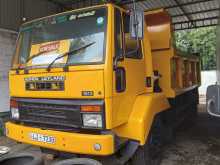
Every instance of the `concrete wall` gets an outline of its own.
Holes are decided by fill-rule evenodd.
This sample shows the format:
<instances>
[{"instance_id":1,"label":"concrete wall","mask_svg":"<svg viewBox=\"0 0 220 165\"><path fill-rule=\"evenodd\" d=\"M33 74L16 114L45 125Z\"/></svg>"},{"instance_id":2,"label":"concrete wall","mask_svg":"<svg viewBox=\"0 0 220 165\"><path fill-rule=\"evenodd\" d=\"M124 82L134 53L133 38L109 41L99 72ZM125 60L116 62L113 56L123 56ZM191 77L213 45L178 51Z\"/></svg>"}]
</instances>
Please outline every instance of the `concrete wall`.
<instances>
[{"instance_id":1,"label":"concrete wall","mask_svg":"<svg viewBox=\"0 0 220 165\"><path fill-rule=\"evenodd\" d=\"M9 110L9 97L8 92L9 94L8 87L8 71L10 67L11 59L14 52L17 35L17 34L6 31L4 31L0 30L0 112L4 112Z\"/></svg>"},{"instance_id":2,"label":"concrete wall","mask_svg":"<svg viewBox=\"0 0 220 165\"><path fill-rule=\"evenodd\" d=\"M202 95L206 95L207 88L208 86L213 85L215 84L217 80L216 75L216 71L214 70L210 70L212 71L202 71L201 74L201 85L199 89L199 94Z\"/></svg>"}]
</instances>

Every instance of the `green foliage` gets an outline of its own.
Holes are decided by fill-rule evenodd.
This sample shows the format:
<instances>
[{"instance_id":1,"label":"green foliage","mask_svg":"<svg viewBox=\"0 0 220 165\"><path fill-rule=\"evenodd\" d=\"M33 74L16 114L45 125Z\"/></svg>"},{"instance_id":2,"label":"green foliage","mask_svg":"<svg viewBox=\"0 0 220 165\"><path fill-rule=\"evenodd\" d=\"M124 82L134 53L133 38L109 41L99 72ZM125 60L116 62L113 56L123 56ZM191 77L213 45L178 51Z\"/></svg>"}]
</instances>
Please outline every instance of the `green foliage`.
<instances>
[{"instance_id":1,"label":"green foliage","mask_svg":"<svg viewBox=\"0 0 220 165\"><path fill-rule=\"evenodd\" d=\"M0 128L0 136L3 136L4 134L3 128Z\"/></svg>"},{"instance_id":2,"label":"green foliage","mask_svg":"<svg viewBox=\"0 0 220 165\"><path fill-rule=\"evenodd\" d=\"M209 27L205 28L201 28L192 30L181 31L177 31L175 34L176 43L176 47L180 50L184 52L190 52L199 53L202 60L202 69L205 70L212 70L216 69L216 27Z\"/></svg>"}]
</instances>

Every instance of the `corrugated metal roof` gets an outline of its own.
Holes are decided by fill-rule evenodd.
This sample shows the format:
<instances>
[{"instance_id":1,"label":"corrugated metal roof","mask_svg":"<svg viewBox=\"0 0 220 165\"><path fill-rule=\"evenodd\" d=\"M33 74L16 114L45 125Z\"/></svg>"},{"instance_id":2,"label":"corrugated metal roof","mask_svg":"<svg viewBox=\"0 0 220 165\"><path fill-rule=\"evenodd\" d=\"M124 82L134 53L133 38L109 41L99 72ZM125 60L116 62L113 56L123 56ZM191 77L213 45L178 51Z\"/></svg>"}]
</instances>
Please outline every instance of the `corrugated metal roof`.
<instances>
[{"instance_id":1,"label":"corrugated metal roof","mask_svg":"<svg viewBox=\"0 0 220 165\"><path fill-rule=\"evenodd\" d=\"M39 1L33 0L0 0L0 27L1 29L5 29L13 31L18 31L19 27L23 22L24 24L24 18L28 21L41 17L53 14L58 12L58 8L57 5L55 5L47 1L43 0L37 0Z\"/></svg>"},{"instance_id":2,"label":"corrugated metal roof","mask_svg":"<svg viewBox=\"0 0 220 165\"><path fill-rule=\"evenodd\" d=\"M164 8L169 12L173 19L173 24L175 29L178 30L197 28L200 27L213 26L217 25L219 16L220 14L220 0L136 0L138 8L145 11L154 9L159 8ZM65 10L67 9L74 8L78 8L93 5L100 3L100 0L46 0L55 3L59 5ZM132 0L122 0L121 3L131 8L131 4Z\"/></svg>"}]
</instances>

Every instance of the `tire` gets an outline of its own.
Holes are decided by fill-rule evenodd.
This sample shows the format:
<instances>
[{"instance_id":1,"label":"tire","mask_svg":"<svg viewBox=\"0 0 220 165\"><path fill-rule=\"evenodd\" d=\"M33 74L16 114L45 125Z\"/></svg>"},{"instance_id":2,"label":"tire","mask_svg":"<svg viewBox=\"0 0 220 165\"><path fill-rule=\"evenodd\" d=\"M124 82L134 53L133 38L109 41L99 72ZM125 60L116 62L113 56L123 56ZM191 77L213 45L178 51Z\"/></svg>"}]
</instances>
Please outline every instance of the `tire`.
<instances>
[{"instance_id":1,"label":"tire","mask_svg":"<svg viewBox=\"0 0 220 165\"><path fill-rule=\"evenodd\" d=\"M140 146L134 155L131 160L131 165L158 165L162 162L161 161L162 156L161 156L163 139L162 134L163 124L160 118L158 117L156 117L152 125L152 126L147 142L144 146Z\"/></svg>"},{"instance_id":2,"label":"tire","mask_svg":"<svg viewBox=\"0 0 220 165\"><path fill-rule=\"evenodd\" d=\"M51 164L54 165L102 165L101 163L95 160L84 158L77 158L73 159L69 159L57 162L58 163Z\"/></svg>"},{"instance_id":3,"label":"tire","mask_svg":"<svg viewBox=\"0 0 220 165\"><path fill-rule=\"evenodd\" d=\"M53 155L56 159L59 155L59 152L54 150L49 149L40 147L41 153L43 154L47 154L45 155L50 154Z\"/></svg>"},{"instance_id":4,"label":"tire","mask_svg":"<svg viewBox=\"0 0 220 165\"><path fill-rule=\"evenodd\" d=\"M43 148L42 147L40 148L41 152L42 153L47 155L48 154L53 155L54 158L58 158L67 159L77 158L78 155L66 152L62 152L54 150Z\"/></svg>"},{"instance_id":5,"label":"tire","mask_svg":"<svg viewBox=\"0 0 220 165\"><path fill-rule=\"evenodd\" d=\"M175 132L173 126L170 124L165 124L164 122L162 130L162 138L163 136L162 143L164 145L171 144L175 139Z\"/></svg>"},{"instance_id":6,"label":"tire","mask_svg":"<svg viewBox=\"0 0 220 165\"><path fill-rule=\"evenodd\" d=\"M198 115L198 109L197 104L192 104L191 108L190 106L190 112L189 110L188 114L181 125L179 129L181 132L181 130L184 131L188 129L191 129L196 123Z\"/></svg>"},{"instance_id":7,"label":"tire","mask_svg":"<svg viewBox=\"0 0 220 165\"><path fill-rule=\"evenodd\" d=\"M3 165L10 165L8 164L13 165L44 165L42 157L32 154L28 153L19 153L21 154L17 154L9 155L1 159L0 160L0 164Z\"/></svg>"}]
</instances>

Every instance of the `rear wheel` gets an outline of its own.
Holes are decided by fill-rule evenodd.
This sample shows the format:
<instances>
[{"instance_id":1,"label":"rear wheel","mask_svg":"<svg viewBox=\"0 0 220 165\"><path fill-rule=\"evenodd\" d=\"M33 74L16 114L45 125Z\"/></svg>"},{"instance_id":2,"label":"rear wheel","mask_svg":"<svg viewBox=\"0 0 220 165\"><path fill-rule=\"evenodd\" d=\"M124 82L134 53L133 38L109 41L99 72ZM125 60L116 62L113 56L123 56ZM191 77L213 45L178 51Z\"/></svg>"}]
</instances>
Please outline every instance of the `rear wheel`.
<instances>
[{"instance_id":1,"label":"rear wheel","mask_svg":"<svg viewBox=\"0 0 220 165\"><path fill-rule=\"evenodd\" d=\"M192 104L189 108L190 109L187 109L188 112L186 113L188 113L186 117L183 122L179 128L179 130L186 130L191 128L196 124L198 113L198 107L196 103Z\"/></svg>"},{"instance_id":2,"label":"rear wheel","mask_svg":"<svg viewBox=\"0 0 220 165\"><path fill-rule=\"evenodd\" d=\"M158 117L155 119L150 132L147 143L143 146L140 146L132 158L131 163L131 165L159 165L161 161L162 141L162 134L163 124L159 117Z\"/></svg>"}]
</instances>

